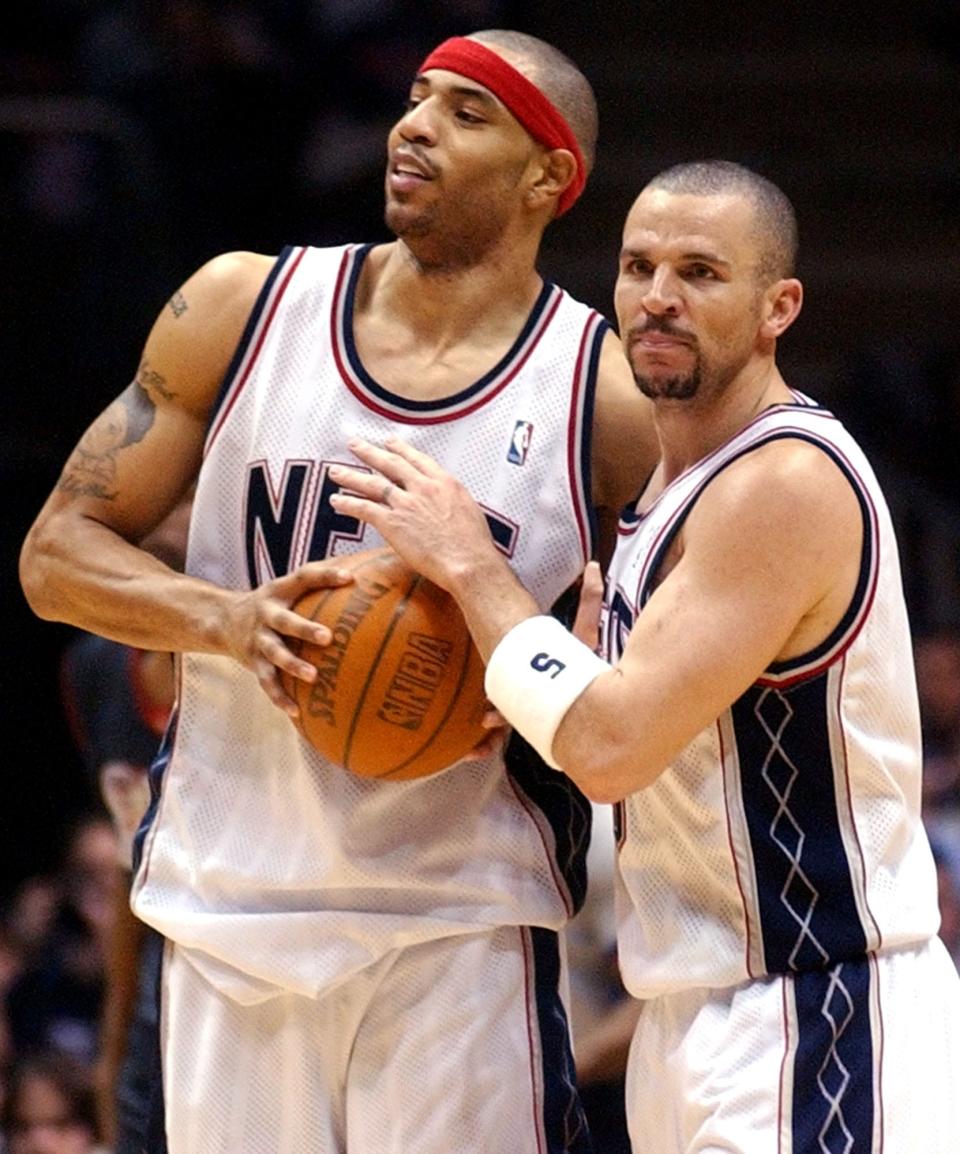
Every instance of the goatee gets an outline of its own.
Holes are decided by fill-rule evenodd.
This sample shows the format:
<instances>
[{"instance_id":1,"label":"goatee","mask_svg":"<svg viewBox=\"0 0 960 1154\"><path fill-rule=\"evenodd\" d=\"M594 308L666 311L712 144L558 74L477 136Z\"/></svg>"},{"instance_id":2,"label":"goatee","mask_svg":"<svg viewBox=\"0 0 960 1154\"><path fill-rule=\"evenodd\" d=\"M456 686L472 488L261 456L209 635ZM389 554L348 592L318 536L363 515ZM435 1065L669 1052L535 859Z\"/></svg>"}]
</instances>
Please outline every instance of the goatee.
<instances>
[{"instance_id":1,"label":"goatee","mask_svg":"<svg viewBox=\"0 0 960 1154\"><path fill-rule=\"evenodd\" d=\"M634 372L635 381L641 392L650 399L667 399L686 400L695 396L700 388L701 380L701 374L699 364L692 372L687 375L656 379Z\"/></svg>"}]
</instances>

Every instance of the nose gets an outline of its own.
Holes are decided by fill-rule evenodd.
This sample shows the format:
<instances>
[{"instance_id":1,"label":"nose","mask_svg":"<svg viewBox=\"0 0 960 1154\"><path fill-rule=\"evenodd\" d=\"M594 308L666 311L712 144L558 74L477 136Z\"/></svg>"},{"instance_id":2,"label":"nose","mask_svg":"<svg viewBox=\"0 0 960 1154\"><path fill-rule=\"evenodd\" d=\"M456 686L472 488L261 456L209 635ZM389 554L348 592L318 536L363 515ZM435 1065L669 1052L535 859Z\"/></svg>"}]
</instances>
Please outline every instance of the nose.
<instances>
[{"instance_id":1,"label":"nose","mask_svg":"<svg viewBox=\"0 0 960 1154\"><path fill-rule=\"evenodd\" d=\"M415 103L408 108L398 123L397 127L400 134L405 141L430 144L435 142L436 136L436 120L430 97Z\"/></svg>"},{"instance_id":2,"label":"nose","mask_svg":"<svg viewBox=\"0 0 960 1154\"><path fill-rule=\"evenodd\" d=\"M676 280L671 274L671 270L661 265L655 269L644 291L642 303L647 312L654 315L676 315L680 309L680 305Z\"/></svg>"}]
</instances>

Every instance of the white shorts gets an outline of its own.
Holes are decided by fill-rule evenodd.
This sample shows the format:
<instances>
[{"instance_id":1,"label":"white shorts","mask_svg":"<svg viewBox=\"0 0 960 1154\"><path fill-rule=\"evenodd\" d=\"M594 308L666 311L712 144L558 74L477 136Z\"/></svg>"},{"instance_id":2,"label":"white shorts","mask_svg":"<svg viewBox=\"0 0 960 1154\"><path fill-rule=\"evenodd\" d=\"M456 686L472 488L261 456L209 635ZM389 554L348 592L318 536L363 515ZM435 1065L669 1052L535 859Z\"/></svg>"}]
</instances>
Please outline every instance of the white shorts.
<instances>
[{"instance_id":1,"label":"white shorts","mask_svg":"<svg viewBox=\"0 0 960 1154\"><path fill-rule=\"evenodd\" d=\"M634 1154L955 1154L960 1148L960 978L943 944L935 938L923 946L835 967L831 971L770 978L727 990L695 990L653 999L644 1005L632 1045L627 1074L627 1110Z\"/></svg>"},{"instance_id":2,"label":"white shorts","mask_svg":"<svg viewBox=\"0 0 960 1154\"><path fill-rule=\"evenodd\" d=\"M317 1000L283 991L255 1004L241 1004L210 985L180 948L169 944L165 961L162 1026L162 1056L168 1154L487 1154L503 1151L512 1154L589 1154L591 1148L575 1085L564 1009L559 994L561 978L558 936L549 930L508 927L423 944L391 954Z\"/></svg>"}]
</instances>

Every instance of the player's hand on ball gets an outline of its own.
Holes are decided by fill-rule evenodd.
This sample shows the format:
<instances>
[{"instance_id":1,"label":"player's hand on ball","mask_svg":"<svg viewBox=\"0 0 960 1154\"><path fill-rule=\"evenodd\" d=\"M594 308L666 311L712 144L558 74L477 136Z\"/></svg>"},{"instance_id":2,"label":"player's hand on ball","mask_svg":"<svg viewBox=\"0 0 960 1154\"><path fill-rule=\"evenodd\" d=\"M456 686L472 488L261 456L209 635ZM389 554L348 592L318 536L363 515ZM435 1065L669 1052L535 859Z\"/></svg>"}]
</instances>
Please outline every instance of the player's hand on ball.
<instances>
[{"instance_id":1,"label":"player's hand on ball","mask_svg":"<svg viewBox=\"0 0 960 1154\"><path fill-rule=\"evenodd\" d=\"M326 626L334 638L328 646L316 646L308 641L290 641L301 657L317 666L317 678L309 684L278 671L286 693L300 705L295 724L304 739L328 761L361 777L397 781L429 776L456 764L489 739L484 717L491 712L484 690L484 666L463 617L451 595L413 570L387 545L343 556L340 564L354 575L353 583L340 588L311 590L294 605L303 616ZM503 720L494 714L493 725Z\"/></svg>"},{"instance_id":2,"label":"player's hand on ball","mask_svg":"<svg viewBox=\"0 0 960 1154\"><path fill-rule=\"evenodd\" d=\"M359 438L349 441L350 450L376 473L339 465L331 466L329 475L344 490L330 497L335 510L372 524L411 567L448 591L456 574L470 571L495 549L485 515L463 484L431 457L398 438L391 436L381 448Z\"/></svg>"},{"instance_id":3,"label":"player's hand on ball","mask_svg":"<svg viewBox=\"0 0 960 1154\"><path fill-rule=\"evenodd\" d=\"M236 597L227 626L230 655L255 674L263 690L275 705L290 716L296 717L299 711L296 704L283 688L280 671L302 681L313 682L316 677L316 666L300 658L291 648L287 639L305 641L322 646L330 644L331 634L328 628L298 614L290 606L311 589L343 586L354 579L349 571L332 562L312 562Z\"/></svg>"},{"instance_id":4,"label":"player's hand on ball","mask_svg":"<svg viewBox=\"0 0 960 1154\"><path fill-rule=\"evenodd\" d=\"M510 732L510 725L499 711L490 706L483 717L481 723L487 734L462 760L467 761L477 761L484 760L502 751Z\"/></svg>"}]
</instances>

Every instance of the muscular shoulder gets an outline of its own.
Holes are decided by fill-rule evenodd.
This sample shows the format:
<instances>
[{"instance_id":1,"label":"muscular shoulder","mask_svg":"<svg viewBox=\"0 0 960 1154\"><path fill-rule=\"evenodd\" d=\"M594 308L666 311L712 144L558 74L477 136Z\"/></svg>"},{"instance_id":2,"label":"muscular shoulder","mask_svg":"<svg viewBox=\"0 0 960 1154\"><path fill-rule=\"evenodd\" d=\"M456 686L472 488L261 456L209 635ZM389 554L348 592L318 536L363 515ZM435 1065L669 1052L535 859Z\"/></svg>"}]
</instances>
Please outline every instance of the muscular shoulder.
<instances>
[{"instance_id":1,"label":"muscular shoulder","mask_svg":"<svg viewBox=\"0 0 960 1154\"><path fill-rule=\"evenodd\" d=\"M276 261L275 256L243 251L234 251L217 255L201 266L183 285L180 292L190 291L202 305L215 312L227 312L238 310L248 314L257 296Z\"/></svg>"},{"instance_id":2,"label":"muscular shoulder","mask_svg":"<svg viewBox=\"0 0 960 1154\"><path fill-rule=\"evenodd\" d=\"M185 407L202 414L209 408L223 378L257 298L275 262L276 257L247 252L230 252L216 256L199 268L172 294L153 325L145 347L139 377L146 388L152 383L172 397L177 397Z\"/></svg>"},{"instance_id":3,"label":"muscular shoulder","mask_svg":"<svg viewBox=\"0 0 960 1154\"><path fill-rule=\"evenodd\" d=\"M859 505L851 483L828 453L816 445L798 438L785 437L767 443L743 455L725 468L707 490L713 489L715 498L742 516L750 507L757 507L764 515L781 512L798 522L808 519L821 523L824 517L831 521L857 515Z\"/></svg>"},{"instance_id":4,"label":"muscular shoulder","mask_svg":"<svg viewBox=\"0 0 960 1154\"><path fill-rule=\"evenodd\" d=\"M656 465L659 455L652 403L639 391L617 335L611 331L607 333L602 347L598 373L593 432L593 478L595 502L598 506L618 512L639 493Z\"/></svg>"},{"instance_id":5,"label":"muscular shoulder","mask_svg":"<svg viewBox=\"0 0 960 1154\"><path fill-rule=\"evenodd\" d=\"M848 478L823 450L807 442L787 438L764 445L731 463L707 486L683 529L681 547L718 575L726 574L732 584L761 586L776 591L778 597L801 608L810 626L793 647L802 652L803 646L819 640L840 619L853 593L859 568L864 526L860 502Z\"/></svg>"}]
</instances>

